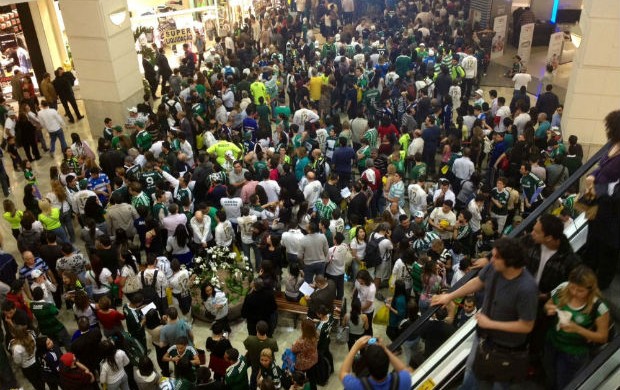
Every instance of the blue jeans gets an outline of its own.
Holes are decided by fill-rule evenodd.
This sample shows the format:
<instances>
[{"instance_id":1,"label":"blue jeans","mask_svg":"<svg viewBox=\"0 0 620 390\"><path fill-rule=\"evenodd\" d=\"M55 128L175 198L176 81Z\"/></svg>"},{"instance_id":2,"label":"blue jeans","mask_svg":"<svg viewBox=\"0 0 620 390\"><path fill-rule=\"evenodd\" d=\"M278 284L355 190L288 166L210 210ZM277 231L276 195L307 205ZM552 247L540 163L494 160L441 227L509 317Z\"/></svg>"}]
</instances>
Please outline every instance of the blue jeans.
<instances>
[{"instance_id":1,"label":"blue jeans","mask_svg":"<svg viewBox=\"0 0 620 390\"><path fill-rule=\"evenodd\" d=\"M61 150L63 153L67 146L65 138L63 129L62 128L57 131L49 133L50 137L50 152L52 155L55 151L55 149L56 139L60 140Z\"/></svg>"},{"instance_id":2,"label":"blue jeans","mask_svg":"<svg viewBox=\"0 0 620 390\"><path fill-rule=\"evenodd\" d=\"M473 341L471 350L466 362L466 366L464 378L462 385L459 388L459 390L497 390L506 390L510 389L511 383L482 381L477 379L473 371L473 366L479 341L477 334ZM519 384L515 385L519 387Z\"/></svg>"},{"instance_id":3,"label":"blue jeans","mask_svg":"<svg viewBox=\"0 0 620 390\"><path fill-rule=\"evenodd\" d=\"M318 261L320 262L315 262L304 266L304 280L309 284L313 283L315 275L323 275L325 270L326 265L324 261Z\"/></svg>"},{"instance_id":4,"label":"blue jeans","mask_svg":"<svg viewBox=\"0 0 620 390\"><path fill-rule=\"evenodd\" d=\"M574 377L584 366L588 360L588 355L574 355L563 352L557 349L551 342L547 341L545 345L543 364L547 378L547 388L554 389L563 389L569 384Z\"/></svg>"},{"instance_id":5,"label":"blue jeans","mask_svg":"<svg viewBox=\"0 0 620 390\"><path fill-rule=\"evenodd\" d=\"M71 211L66 211L68 212L63 212L60 219L63 226L66 230L68 234L69 238L72 243L75 241L75 231L74 231L72 215Z\"/></svg>"},{"instance_id":6,"label":"blue jeans","mask_svg":"<svg viewBox=\"0 0 620 390\"><path fill-rule=\"evenodd\" d=\"M56 235L58 239L64 243L66 243L70 242L70 240L65 229L61 226L61 227L52 230Z\"/></svg>"},{"instance_id":7,"label":"blue jeans","mask_svg":"<svg viewBox=\"0 0 620 390\"><path fill-rule=\"evenodd\" d=\"M248 263L251 265L252 264L250 255L252 250L254 252L255 262L255 267L256 271L258 271L260 267L261 259L262 261L261 253L255 243L249 244L243 243L242 241L241 245L243 254L248 259Z\"/></svg>"}]
</instances>

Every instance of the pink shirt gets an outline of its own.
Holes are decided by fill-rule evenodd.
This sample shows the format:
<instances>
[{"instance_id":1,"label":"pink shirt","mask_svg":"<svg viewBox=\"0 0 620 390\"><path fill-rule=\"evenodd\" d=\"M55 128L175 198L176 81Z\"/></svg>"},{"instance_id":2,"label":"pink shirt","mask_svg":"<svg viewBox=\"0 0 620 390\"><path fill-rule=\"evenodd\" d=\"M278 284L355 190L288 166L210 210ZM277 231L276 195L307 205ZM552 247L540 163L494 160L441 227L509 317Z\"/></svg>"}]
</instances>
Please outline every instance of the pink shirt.
<instances>
[{"instance_id":1,"label":"pink shirt","mask_svg":"<svg viewBox=\"0 0 620 390\"><path fill-rule=\"evenodd\" d=\"M258 185L258 181L248 181L242 188L240 194L240 196L244 204L248 204L250 196L254 194L256 191L256 186Z\"/></svg>"}]
</instances>

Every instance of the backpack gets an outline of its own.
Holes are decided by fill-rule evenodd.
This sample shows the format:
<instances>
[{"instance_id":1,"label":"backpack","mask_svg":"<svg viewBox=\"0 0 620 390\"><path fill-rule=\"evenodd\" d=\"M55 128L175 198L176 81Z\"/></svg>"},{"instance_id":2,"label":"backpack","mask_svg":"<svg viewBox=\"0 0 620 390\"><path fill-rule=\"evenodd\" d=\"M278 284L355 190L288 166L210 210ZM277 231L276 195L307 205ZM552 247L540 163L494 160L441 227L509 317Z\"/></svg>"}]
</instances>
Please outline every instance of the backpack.
<instances>
[{"instance_id":1,"label":"backpack","mask_svg":"<svg viewBox=\"0 0 620 390\"><path fill-rule=\"evenodd\" d=\"M175 123L177 122L177 115L178 111L176 107L177 100L168 100L164 103L168 111L170 116L174 119ZM174 102L171 104L169 104L170 101Z\"/></svg>"},{"instance_id":2,"label":"backpack","mask_svg":"<svg viewBox=\"0 0 620 390\"><path fill-rule=\"evenodd\" d=\"M282 369L283 371L287 371L292 373L295 372L296 355L292 351L290 348L286 348L282 355Z\"/></svg>"},{"instance_id":3,"label":"backpack","mask_svg":"<svg viewBox=\"0 0 620 390\"><path fill-rule=\"evenodd\" d=\"M150 285L147 285L145 280L144 273L146 271L142 271L140 275L142 284L142 293L144 297L144 304L155 303L159 307L158 303L159 301L159 295L156 289L157 275L160 270L155 270L153 275L153 279Z\"/></svg>"},{"instance_id":4,"label":"backpack","mask_svg":"<svg viewBox=\"0 0 620 390\"><path fill-rule=\"evenodd\" d=\"M228 65L224 67L224 75L227 79L230 76L234 76L234 68L233 68L229 65Z\"/></svg>"},{"instance_id":5,"label":"backpack","mask_svg":"<svg viewBox=\"0 0 620 390\"><path fill-rule=\"evenodd\" d=\"M393 372L389 375L391 375L391 379L390 390L397 390L399 387L399 380L400 380L398 372ZM369 382L367 377L361 377L360 381L364 389L365 390L372 390L373 388Z\"/></svg>"},{"instance_id":6,"label":"backpack","mask_svg":"<svg viewBox=\"0 0 620 390\"><path fill-rule=\"evenodd\" d=\"M367 245L366 250L364 257L364 262L368 268L374 267L380 264L383 260L381 256L380 251L379 245L381 241L387 238L385 237L377 237L373 234Z\"/></svg>"}]
</instances>

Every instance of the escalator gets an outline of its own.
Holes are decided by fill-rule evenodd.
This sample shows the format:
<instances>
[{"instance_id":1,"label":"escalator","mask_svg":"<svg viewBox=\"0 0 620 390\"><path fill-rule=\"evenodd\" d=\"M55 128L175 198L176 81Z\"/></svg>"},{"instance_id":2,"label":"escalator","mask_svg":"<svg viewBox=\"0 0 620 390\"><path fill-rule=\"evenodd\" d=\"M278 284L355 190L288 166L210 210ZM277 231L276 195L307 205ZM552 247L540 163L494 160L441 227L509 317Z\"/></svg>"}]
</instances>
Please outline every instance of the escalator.
<instances>
[{"instance_id":1,"label":"escalator","mask_svg":"<svg viewBox=\"0 0 620 390\"><path fill-rule=\"evenodd\" d=\"M455 388L462 379L462 374L465 368L465 363L471 349L476 330L476 319L471 319L455 332L447 341L419 366L412 375L412 389L432 389ZM612 339L566 389L618 389L620 384L620 338ZM517 227L510 233L509 237L518 237L530 230L540 215L552 211L557 205L557 200L563 196L571 186L577 183L591 171L608 149L609 144L600 150L582 166ZM579 252L586 245L588 224L584 215L580 213L564 231L575 252ZM406 329L400 335L389 347L393 351L397 349L407 340L418 333L437 311L439 307L433 307L428 310L415 322ZM463 277L451 290L456 290L476 276L478 271L474 270Z\"/></svg>"}]
</instances>

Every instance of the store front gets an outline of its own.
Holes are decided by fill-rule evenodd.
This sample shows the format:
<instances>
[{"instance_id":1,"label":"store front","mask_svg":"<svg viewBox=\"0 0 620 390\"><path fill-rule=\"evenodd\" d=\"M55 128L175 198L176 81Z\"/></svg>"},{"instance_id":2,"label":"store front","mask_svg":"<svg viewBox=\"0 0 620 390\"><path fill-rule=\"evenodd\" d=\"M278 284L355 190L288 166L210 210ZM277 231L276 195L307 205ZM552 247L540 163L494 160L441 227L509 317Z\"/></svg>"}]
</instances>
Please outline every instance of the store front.
<instances>
[{"instance_id":1,"label":"store front","mask_svg":"<svg viewBox=\"0 0 620 390\"><path fill-rule=\"evenodd\" d=\"M27 3L7 4L0 5L0 39L0 87L2 90L2 95L7 98L12 98L12 90L10 82L15 70L19 70L24 76L29 78L34 85L36 90L38 88L37 78L45 72L45 68L42 59L41 51L36 34L32 28L33 22L32 17Z\"/></svg>"}]
</instances>

